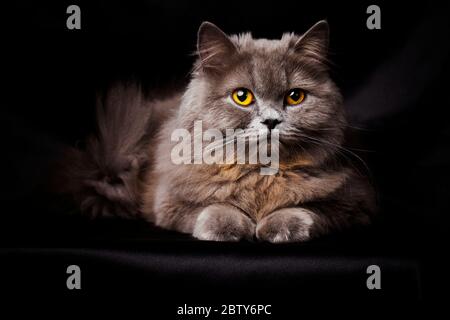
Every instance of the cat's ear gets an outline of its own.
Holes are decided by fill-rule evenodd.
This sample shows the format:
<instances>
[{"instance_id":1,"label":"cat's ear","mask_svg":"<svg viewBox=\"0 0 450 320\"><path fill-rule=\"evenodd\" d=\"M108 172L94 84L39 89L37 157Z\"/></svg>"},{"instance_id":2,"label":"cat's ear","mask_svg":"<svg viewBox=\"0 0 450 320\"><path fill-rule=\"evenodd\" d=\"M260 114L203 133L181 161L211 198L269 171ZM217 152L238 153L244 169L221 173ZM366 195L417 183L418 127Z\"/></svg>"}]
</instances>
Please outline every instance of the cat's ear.
<instances>
[{"instance_id":1,"label":"cat's ear","mask_svg":"<svg viewBox=\"0 0 450 320\"><path fill-rule=\"evenodd\" d=\"M329 37L329 26L326 20L322 20L318 22L302 35L296 42L294 46L296 53L300 54L303 56L311 58L319 62L323 62L326 61L327 51L328 53Z\"/></svg>"},{"instance_id":2,"label":"cat's ear","mask_svg":"<svg viewBox=\"0 0 450 320\"><path fill-rule=\"evenodd\" d=\"M198 31L198 37L197 48L201 66L204 70L213 72L225 67L229 58L237 52L237 50L235 46L228 36L220 29L215 25L209 22L203 22Z\"/></svg>"}]
</instances>

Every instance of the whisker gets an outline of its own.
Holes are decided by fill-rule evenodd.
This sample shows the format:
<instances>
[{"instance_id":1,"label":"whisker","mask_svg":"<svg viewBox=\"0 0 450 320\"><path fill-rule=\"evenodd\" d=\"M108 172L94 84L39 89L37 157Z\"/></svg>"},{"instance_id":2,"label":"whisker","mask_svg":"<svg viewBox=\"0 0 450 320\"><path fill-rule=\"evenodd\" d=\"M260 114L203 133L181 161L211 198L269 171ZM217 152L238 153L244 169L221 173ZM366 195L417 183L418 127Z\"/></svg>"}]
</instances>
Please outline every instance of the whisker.
<instances>
[{"instance_id":1,"label":"whisker","mask_svg":"<svg viewBox=\"0 0 450 320\"><path fill-rule=\"evenodd\" d=\"M346 152L356 158L364 167L369 175L371 175L370 169L369 168L365 161L358 155L350 150L340 145L327 141L322 140L317 138L314 138L304 134L299 134L303 137L310 140L320 144L320 143L332 146L337 148L337 151L344 155L344 156L346 155L341 152Z\"/></svg>"}]
</instances>

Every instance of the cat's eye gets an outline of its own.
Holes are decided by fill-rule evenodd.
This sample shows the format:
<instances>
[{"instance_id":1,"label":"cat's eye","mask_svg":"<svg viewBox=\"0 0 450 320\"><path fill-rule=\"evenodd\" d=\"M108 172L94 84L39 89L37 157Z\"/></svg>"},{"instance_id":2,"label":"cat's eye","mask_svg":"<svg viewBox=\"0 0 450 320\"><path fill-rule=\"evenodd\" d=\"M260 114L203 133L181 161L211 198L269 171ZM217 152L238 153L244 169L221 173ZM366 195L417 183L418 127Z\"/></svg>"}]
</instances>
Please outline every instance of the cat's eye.
<instances>
[{"instance_id":1,"label":"cat's eye","mask_svg":"<svg viewBox=\"0 0 450 320\"><path fill-rule=\"evenodd\" d=\"M254 100L254 97L251 91L245 88L238 88L233 91L232 95L231 95L234 102L241 106L247 106L251 104Z\"/></svg>"},{"instance_id":2,"label":"cat's eye","mask_svg":"<svg viewBox=\"0 0 450 320\"><path fill-rule=\"evenodd\" d=\"M304 101L306 94L302 89L296 88L288 91L285 97L285 103L290 106L293 106L298 105Z\"/></svg>"}]
</instances>

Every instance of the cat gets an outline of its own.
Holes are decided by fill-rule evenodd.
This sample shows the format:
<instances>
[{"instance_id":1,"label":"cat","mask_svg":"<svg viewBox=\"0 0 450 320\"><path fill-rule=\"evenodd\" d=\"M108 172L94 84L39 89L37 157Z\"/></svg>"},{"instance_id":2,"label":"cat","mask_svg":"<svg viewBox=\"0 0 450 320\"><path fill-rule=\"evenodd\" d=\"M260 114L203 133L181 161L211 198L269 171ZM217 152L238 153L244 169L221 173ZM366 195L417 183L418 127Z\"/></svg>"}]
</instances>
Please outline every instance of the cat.
<instances>
[{"instance_id":1,"label":"cat","mask_svg":"<svg viewBox=\"0 0 450 320\"><path fill-rule=\"evenodd\" d=\"M334 231L370 223L375 213L373 190L367 178L346 161L341 159L346 121L342 96L329 75L327 56L329 37L329 27L327 21L319 21L302 35L286 33L278 40L255 39L248 33L229 36L212 23L203 22L198 30L197 57L190 82L184 92L173 94L168 100L145 99L137 86L117 86L104 99L100 99L97 109L98 133L89 138L85 150L73 149L69 152L72 167L66 170L66 185L84 211L94 216L117 216L142 218L160 227L190 234L197 239L219 241L260 240L274 243L306 241ZM269 133L274 130L279 131L279 168L275 174L262 176L259 165L241 164L174 164L170 157L174 144L170 134L181 127L192 134L194 121L201 121L205 129L213 128L222 131L228 128L254 129Z\"/></svg>"}]
</instances>

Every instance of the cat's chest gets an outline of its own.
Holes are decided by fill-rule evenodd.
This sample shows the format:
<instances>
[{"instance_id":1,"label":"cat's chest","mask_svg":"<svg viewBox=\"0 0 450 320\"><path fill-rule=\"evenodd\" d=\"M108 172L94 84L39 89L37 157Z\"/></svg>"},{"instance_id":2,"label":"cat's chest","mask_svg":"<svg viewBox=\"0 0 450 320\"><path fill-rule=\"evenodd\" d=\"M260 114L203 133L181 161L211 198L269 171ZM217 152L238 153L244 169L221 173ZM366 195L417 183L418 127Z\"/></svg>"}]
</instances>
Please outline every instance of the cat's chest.
<instances>
[{"instance_id":1,"label":"cat's chest","mask_svg":"<svg viewBox=\"0 0 450 320\"><path fill-rule=\"evenodd\" d=\"M294 206L302 200L302 196L306 190L303 190L305 179L301 173L291 172L280 172L275 175L261 175L259 170L243 174L237 170L229 169L219 173L220 180L214 188L214 192L212 195L213 201L223 202L231 204L239 208L256 220L258 220L277 209Z\"/></svg>"}]
</instances>

